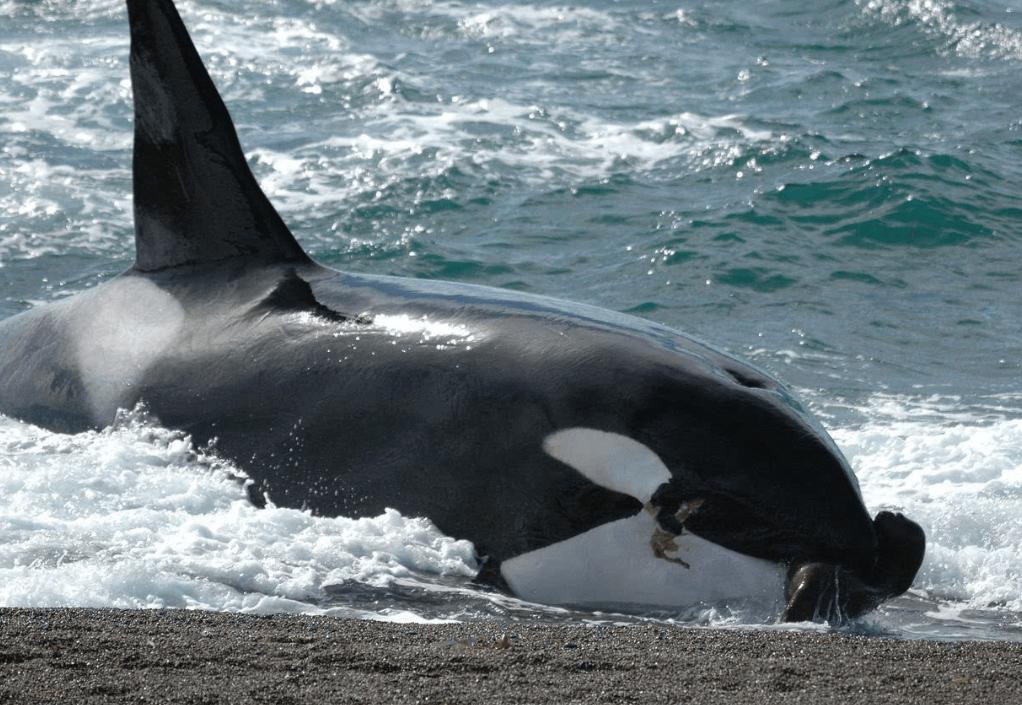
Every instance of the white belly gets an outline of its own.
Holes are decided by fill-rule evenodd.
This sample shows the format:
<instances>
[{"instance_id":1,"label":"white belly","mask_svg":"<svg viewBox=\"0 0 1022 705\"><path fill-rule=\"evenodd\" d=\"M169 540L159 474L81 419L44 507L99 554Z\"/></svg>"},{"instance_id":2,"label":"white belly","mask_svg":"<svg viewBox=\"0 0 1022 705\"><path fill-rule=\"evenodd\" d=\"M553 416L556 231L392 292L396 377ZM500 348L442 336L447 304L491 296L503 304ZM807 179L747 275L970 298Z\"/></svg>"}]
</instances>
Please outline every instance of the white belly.
<instances>
[{"instance_id":1,"label":"white belly","mask_svg":"<svg viewBox=\"0 0 1022 705\"><path fill-rule=\"evenodd\" d=\"M527 600L549 604L567 604L593 606L624 604L676 607L738 599L779 602L783 599L786 575L783 565L737 553L688 533L672 538L679 550L666 552L665 557L658 557L650 544L657 527L655 519L645 511L636 516L611 522L559 543L504 561L501 568L502 575L517 596ZM688 568L669 558L678 558L688 564Z\"/></svg>"}]
</instances>

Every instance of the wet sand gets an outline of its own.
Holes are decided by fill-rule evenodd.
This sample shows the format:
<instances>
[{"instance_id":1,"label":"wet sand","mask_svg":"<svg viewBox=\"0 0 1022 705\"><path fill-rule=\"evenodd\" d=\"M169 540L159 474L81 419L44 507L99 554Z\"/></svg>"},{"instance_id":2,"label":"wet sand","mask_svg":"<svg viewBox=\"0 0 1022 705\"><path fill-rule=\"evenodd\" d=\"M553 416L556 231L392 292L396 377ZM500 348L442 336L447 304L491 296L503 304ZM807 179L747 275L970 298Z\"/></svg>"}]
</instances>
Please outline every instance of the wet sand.
<instances>
[{"instance_id":1,"label":"wet sand","mask_svg":"<svg viewBox=\"0 0 1022 705\"><path fill-rule=\"evenodd\" d=\"M780 631L741 631L639 626L597 628L490 622L447 625L410 625L287 615L259 616L172 610L0 609L0 702L351 703L725 703L967 703L1022 702L1022 643L908 641L890 638Z\"/></svg>"}]
</instances>

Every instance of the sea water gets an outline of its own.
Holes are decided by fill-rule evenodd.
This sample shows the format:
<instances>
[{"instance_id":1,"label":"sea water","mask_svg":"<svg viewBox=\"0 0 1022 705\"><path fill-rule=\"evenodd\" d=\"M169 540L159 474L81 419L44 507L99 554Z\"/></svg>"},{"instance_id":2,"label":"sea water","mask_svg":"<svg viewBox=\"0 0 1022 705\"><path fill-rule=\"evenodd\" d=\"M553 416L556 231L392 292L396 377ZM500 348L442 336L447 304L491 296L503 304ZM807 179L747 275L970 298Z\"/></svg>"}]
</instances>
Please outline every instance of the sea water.
<instances>
[{"instance_id":1,"label":"sea water","mask_svg":"<svg viewBox=\"0 0 1022 705\"><path fill-rule=\"evenodd\" d=\"M591 303L666 323L749 359L794 387L824 422L855 468L868 508L902 510L927 530L927 556L910 593L848 628L907 637L1021 639L1022 617L1022 2L920 0L594 1L583 4L388 0L182 0L179 8L230 109L256 175L304 247L320 262L345 270L479 283ZM701 605L675 612L582 611L531 605L470 584L479 564L471 545L444 535L421 517L322 518L289 507L252 508L237 469L136 408L103 431L66 437L0 417L0 605L70 605L323 613L391 620L480 619L619 621L660 620L719 626L771 623L751 605ZM0 0L0 316L8 316L101 283L132 261L131 172L132 118L126 12L120 0Z\"/></svg>"}]
</instances>

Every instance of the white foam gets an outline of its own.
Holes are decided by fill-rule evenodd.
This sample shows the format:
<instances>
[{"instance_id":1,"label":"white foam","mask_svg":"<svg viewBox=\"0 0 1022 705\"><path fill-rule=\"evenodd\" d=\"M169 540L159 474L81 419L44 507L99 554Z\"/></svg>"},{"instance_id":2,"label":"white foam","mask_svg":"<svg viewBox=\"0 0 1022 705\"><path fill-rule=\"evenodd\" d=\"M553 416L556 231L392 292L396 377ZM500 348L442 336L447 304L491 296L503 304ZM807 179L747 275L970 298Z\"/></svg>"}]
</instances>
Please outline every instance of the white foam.
<instances>
[{"instance_id":1,"label":"white foam","mask_svg":"<svg viewBox=\"0 0 1022 705\"><path fill-rule=\"evenodd\" d=\"M388 13L396 11L407 17L422 17L422 26L419 30L423 35L438 40L448 37L499 40L511 39L520 44L576 44L583 41L611 44L619 41L624 24L615 13L581 5L542 5L519 3L484 7L477 4L446 1L423 3L416 0L396 0L386 3L345 4L345 11L354 14L367 23L378 25L386 22ZM325 4L337 4L339 0L320 0Z\"/></svg>"},{"instance_id":2,"label":"white foam","mask_svg":"<svg viewBox=\"0 0 1022 705\"><path fill-rule=\"evenodd\" d=\"M994 399L988 409L963 410L961 400L886 396L875 398L867 410L871 420L859 427L833 430L833 435L858 474L867 506L874 511L886 508L901 511L922 525L927 535L926 557L913 589L938 600L955 600L980 610L995 604L1018 613L1022 606L1022 522L1022 417L1001 412L1004 402Z\"/></svg>"},{"instance_id":3,"label":"white foam","mask_svg":"<svg viewBox=\"0 0 1022 705\"><path fill-rule=\"evenodd\" d=\"M421 573L472 577L478 569L471 544L443 536L428 520L403 517L393 510L365 519L323 518L299 510L271 507L260 510L250 505L230 466L194 449L184 435L161 429L138 412L122 416L114 429L68 437L0 418L1 492L6 501L0 506L0 606L178 607L253 612L349 613L360 617L405 620L419 617L393 606L381 612L317 605L327 599L329 586L354 582L376 586Z\"/></svg>"},{"instance_id":4,"label":"white foam","mask_svg":"<svg viewBox=\"0 0 1022 705\"><path fill-rule=\"evenodd\" d=\"M578 179L606 178L620 170L623 162L632 170L650 170L669 160L684 159L697 168L710 168L731 163L754 147L761 151L777 146L779 138L768 131L745 127L745 117L736 115L711 116L683 113L654 120L615 122L562 107L556 109L509 102L499 97L470 100L453 100L437 106L417 105L413 114L405 104L381 110L362 133L331 137L310 148L315 153L334 153L341 150L382 167L384 171L398 170L404 176L422 174L421 155L429 154L433 170L467 162L481 168L512 167L524 182L544 183L564 173ZM514 135L481 143L473 129L482 123L496 135Z\"/></svg>"},{"instance_id":5,"label":"white foam","mask_svg":"<svg viewBox=\"0 0 1022 705\"><path fill-rule=\"evenodd\" d=\"M1022 58L1022 34L1016 29L998 22L963 21L959 18L956 4L947 0L857 0L867 16L876 17L893 26L900 26L907 23L916 24L929 34L941 40L939 48L943 51L967 57Z\"/></svg>"}]
</instances>

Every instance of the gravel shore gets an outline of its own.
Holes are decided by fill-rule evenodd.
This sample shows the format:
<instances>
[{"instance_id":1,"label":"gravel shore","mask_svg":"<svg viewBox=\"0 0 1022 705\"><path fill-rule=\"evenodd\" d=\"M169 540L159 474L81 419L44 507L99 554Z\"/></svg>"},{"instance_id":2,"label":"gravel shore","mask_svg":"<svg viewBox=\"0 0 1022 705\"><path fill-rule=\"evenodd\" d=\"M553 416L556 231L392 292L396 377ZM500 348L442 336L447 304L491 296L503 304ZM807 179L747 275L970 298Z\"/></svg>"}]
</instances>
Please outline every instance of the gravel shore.
<instances>
[{"instance_id":1,"label":"gravel shore","mask_svg":"<svg viewBox=\"0 0 1022 705\"><path fill-rule=\"evenodd\" d=\"M590 627L491 622L437 625L410 625L288 615L259 616L174 610L0 609L0 702L363 703L645 703L952 703L1022 702L1022 643L908 641L890 638L784 631L737 631L650 626Z\"/></svg>"}]
</instances>

